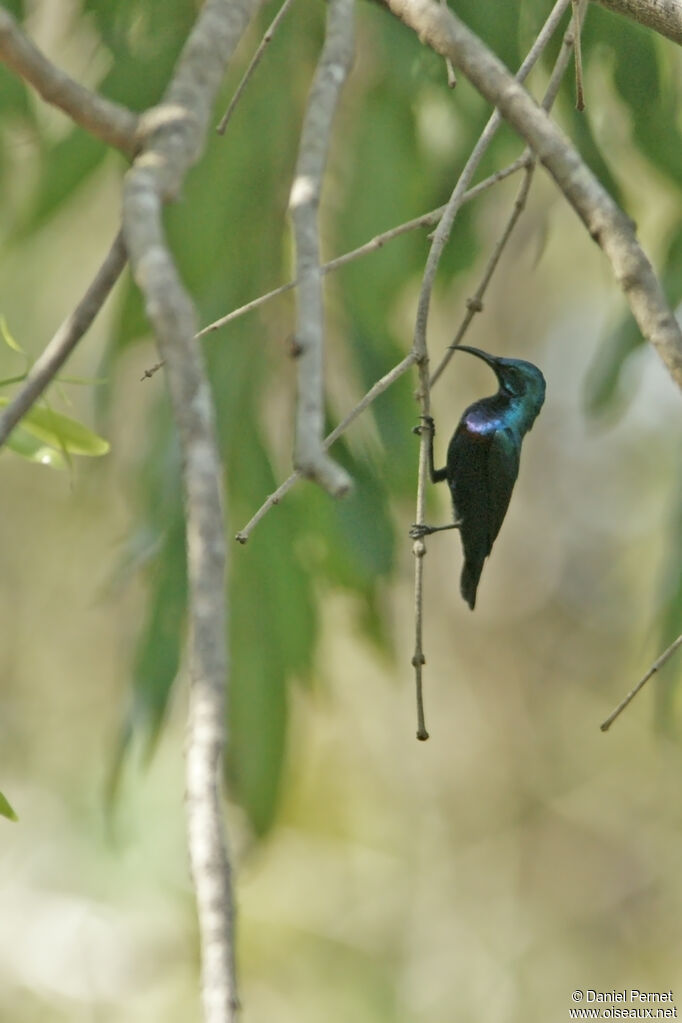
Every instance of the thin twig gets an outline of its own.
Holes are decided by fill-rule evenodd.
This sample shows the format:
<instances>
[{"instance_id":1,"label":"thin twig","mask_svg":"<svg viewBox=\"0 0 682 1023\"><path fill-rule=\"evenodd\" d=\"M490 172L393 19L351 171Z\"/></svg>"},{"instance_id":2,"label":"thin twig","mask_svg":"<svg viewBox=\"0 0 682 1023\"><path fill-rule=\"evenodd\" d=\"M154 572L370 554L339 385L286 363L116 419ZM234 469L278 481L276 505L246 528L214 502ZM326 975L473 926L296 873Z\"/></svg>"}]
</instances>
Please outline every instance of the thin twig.
<instances>
[{"instance_id":1,"label":"thin twig","mask_svg":"<svg viewBox=\"0 0 682 1023\"><path fill-rule=\"evenodd\" d=\"M12 430L33 405L55 377L66 360L92 323L128 261L121 231L119 231L103 262L80 302L58 329L26 376L23 385L0 416L0 448L4 445Z\"/></svg>"},{"instance_id":2,"label":"thin twig","mask_svg":"<svg viewBox=\"0 0 682 1023\"><path fill-rule=\"evenodd\" d=\"M576 109L581 112L585 110L581 36L582 26L582 15L586 5L586 0L572 0L573 8L573 26L576 94Z\"/></svg>"},{"instance_id":3,"label":"thin twig","mask_svg":"<svg viewBox=\"0 0 682 1023\"><path fill-rule=\"evenodd\" d=\"M415 363L414 355L411 351L403 360L377 381L356 405L325 439L323 444L326 451L345 431L355 419ZM246 543L255 527L272 507L280 502L282 498L304 475L297 469L269 496L245 526L235 536L235 540L242 544Z\"/></svg>"},{"instance_id":4,"label":"thin twig","mask_svg":"<svg viewBox=\"0 0 682 1023\"><path fill-rule=\"evenodd\" d=\"M521 214L525 207L536 164L531 158L510 215L503 231L493 250L476 291L466 302L466 310L453 340L446 350L430 379L430 387L433 387L447 366L454 352L462 341L475 315L483 311L483 298L506 245Z\"/></svg>"},{"instance_id":5,"label":"thin twig","mask_svg":"<svg viewBox=\"0 0 682 1023\"><path fill-rule=\"evenodd\" d=\"M323 275L332 272L372 252L377 251L387 243L407 233L417 229L434 226L445 209L445 205L427 213L381 233L362 245L322 265L319 272ZM298 283L296 279L266 293L236 309L201 329L196 336L202 338L295 288ZM521 170L528 163L525 155L516 159L506 167L490 175L478 184L467 190L463 198L462 203L471 201L493 186ZM162 361L144 370L141 380L149 379L164 366Z\"/></svg>"},{"instance_id":6,"label":"thin twig","mask_svg":"<svg viewBox=\"0 0 682 1023\"><path fill-rule=\"evenodd\" d=\"M124 106L107 99L81 85L49 61L44 55L22 31L8 11L0 7L0 60L34 87L45 101L61 109L78 124L94 136L124 152L128 157L133 156L137 145L136 133L138 122L137 116Z\"/></svg>"},{"instance_id":7,"label":"thin twig","mask_svg":"<svg viewBox=\"0 0 682 1023\"><path fill-rule=\"evenodd\" d=\"M425 657L423 651L423 572L415 572L415 617L416 629L415 650L411 662L415 670L415 686L417 717L417 729L416 736L419 741L425 741L429 739L429 734L426 728L423 695L423 666L425 662ZM422 564L426 550L422 540L416 540L414 552L417 566ZM421 543L421 550L418 548Z\"/></svg>"},{"instance_id":8,"label":"thin twig","mask_svg":"<svg viewBox=\"0 0 682 1023\"><path fill-rule=\"evenodd\" d=\"M298 376L295 434L295 466L335 497L343 495L352 485L347 472L326 454L323 444L324 412L324 352L325 330L319 251L318 212L323 178L331 137L331 125L339 102L341 90L352 63L354 52L354 0L329 0L325 40L312 85L303 121L297 164L290 194L289 207L293 228L297 268L296 341Z\"/></svg>"},{"instance_id":9,"label":"thin twig","mask_svg":"<svg viewBox=\"0 0 682 1023\"><path fill-rule=\"evenodd\" d=\"M630 703L652 676L660 670L682 644L682 633L658 658L647 672L635 686L602 723L600 726L601 731L606 732L621 713Z\"/></svg>"},{"instance_id":10,"label":"thin twig","mask_svg":"<svg viewBox=\"0 0 682 1023\"><path fill-rule=\"evenodd\" d=\"M421 537L413 543L413 552L415 559L415 645L411 663L415 670L415 684L417 711L417 740L424 741L430 737L426 727L423 700L423 667L425 660L423 645L423 600L424 578L424 558L427 550L424 542ZM426 489L429 461L427 431L422 429L420 435L419 464L417 482L416 513L416 522L423 523L425 514ZM426 353L419 361L415 353L419 376L419 397L422 417L428 417L430 412L429 363Z\"/></svg>"},{"instance_id":11,"label":"thin twig","mask_svg":"<svg viewBox=\"0 0 682 1023\"><path fill-rule=\"evenodd\" d=\"M422 279L415 326L414 343L420 358L426 355L426 332L430 302L437 270L442 253L449 238L455 218L462 204L462 199L477 167L502 122L502 115L496 109L489 119L462 171L434 234ZM539 58L550 40L571 0L557 0L549 16L515 77L517 82L523 82ZM422 414L428 414L428 410L422 409ZM448 16L448 11L444 10L444 16Z\"/></svg>"},{"instance_id":12,"label":"thin twig","mask_svg":"<svg viewBox=\"0 0 682 1023\"><path fill-rule=\"evenodd\" d=\"M450 60L447 58L445 59L448 87L453 90L457 84L457 80L455 70ZM447 6L447 0L439 0L443 5Z\"/></svg>"},{"instance_id":13,"label":"thin twig","mask_svg":"<svg viewBox=\"0 0 682 1023\"><path fill-rule=\"evenodd\" d=\"M445 206L437 209L377 236L356 249L339 257L321 267L323 273L336 269L367 253L375 250L399 235L419 227L429 227L436 223ZM412 350L405 359L374 384L364 397L325 439L324 444L327 449L369 405L415 363L415 356ZM279 503L282 499L303 476L296 470L268 497L245 526L236 534L235 539L243 545L247 542L251 533L270 509ZM527 156L523 155L507 167L496 172L466 192L463 201L468 201L478 196L484 191L515 173L527 164ZM296 286L297 281L293 281L236 310L205 328L197 336L201 336L248 312L279 294ZM145 372L145 376L150 375L163 364L161 363Z\"/></svg>"},{"instance_id":14,"label":"thin twig","mask_svg":"<svg viewBox=\"0 0 682 1023\"><path fill-rule=\"evenodd\" d=\"M247 84L263 57L266 49L291 5L294 0L284 0L280 9L265 33L261 42L243 76L225 113L216 129L218 134L224 135L226 128L236 106Z\"/></svg>"},{"instance_id":15,"label":"thin twig","mask_svg":"<svg viewBox=\"0 0 682 1023\"><path fill-rule=\"evenodd\" d=\"M379 234L356 248L320 266L320 273L324 275L337 270L361 257L378 250L387 243L413 230L434 226L443 214L445 204L429 212ZM197 336L203 337L267 303L272 299L292 290L298 285L298 280L292 280L234 310L203 328ZM492 174L478 184L468 189L462 199L463 204L476 198L493 186L522 169L527 164L527 156L521 156L506 167Z\"/></svg>"},{"instance_id":16,"label":"thin twig","mask_svg":"<svg viewBox=\"0 0 682 1023\"><path fill-rule=\"evenodd\" d=\"M524 154L526 161L526 169L525 176L506 225L489 259L478 287L473 296L467 300L465 313L453 340L446 350L430 380L430 387L434 385L448 364L455 350L461 343L475 315L483 310L483 298L504 249L525 206L537 161L528 148ZM559 90L559 86L568 66L573 47L575 26L573 22L565 32L563 42L543 98L542 107L547 111L551 110ZM578 16L580 28L587 8L583 7Z\"/></svg>"},{"instance_id":17,"label":"thin twig","mask_svg":"<svg viewBox=\"0 0 682 1023\"><path fill-rule=\"evenodd\" d=\"M507 121L529 144L585 225L590 235L602 247L644 337L652 343L673 379L682 387L682 334L651 265L637 240L633 223L615 203L572 145L484 43L456 17L450 8L446 10L435 0L385 0L385 5L439 55L449 57L486 99L497 106Z\"/></svg>"}]
</instances>

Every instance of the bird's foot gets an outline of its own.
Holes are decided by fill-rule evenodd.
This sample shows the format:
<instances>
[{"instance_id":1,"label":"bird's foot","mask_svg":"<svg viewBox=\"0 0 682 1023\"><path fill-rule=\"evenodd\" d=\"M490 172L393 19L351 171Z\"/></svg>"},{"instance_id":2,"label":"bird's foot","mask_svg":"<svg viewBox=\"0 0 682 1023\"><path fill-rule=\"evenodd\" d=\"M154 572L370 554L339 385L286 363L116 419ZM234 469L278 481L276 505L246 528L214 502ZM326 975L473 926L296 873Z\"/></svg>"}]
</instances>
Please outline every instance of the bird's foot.
<instances>
[{"instance_id":1,"label":"bird's foot","mask_svg":"<svg viewBox=\"0 0 682 1023\"><path fill-rule=\"evenodd\" d=\"M413 540L417 540L421 539L425 536L431 534L432 528L423 524L413 524L409 531L409 535Z\"/></svg>"},{"instance_id":2,"label":"bird's foot","mask_svg":"<svg viewBox=\"0 0 682 1023\"><path fill-rule=\"evenodd\" d=\"M421 435L424 429L427 429L435 437L435 423L433 417L429 415L421 415L420 417L421 423L413 428L412 432L417 435Z\"/></svg>"}]
</instances>

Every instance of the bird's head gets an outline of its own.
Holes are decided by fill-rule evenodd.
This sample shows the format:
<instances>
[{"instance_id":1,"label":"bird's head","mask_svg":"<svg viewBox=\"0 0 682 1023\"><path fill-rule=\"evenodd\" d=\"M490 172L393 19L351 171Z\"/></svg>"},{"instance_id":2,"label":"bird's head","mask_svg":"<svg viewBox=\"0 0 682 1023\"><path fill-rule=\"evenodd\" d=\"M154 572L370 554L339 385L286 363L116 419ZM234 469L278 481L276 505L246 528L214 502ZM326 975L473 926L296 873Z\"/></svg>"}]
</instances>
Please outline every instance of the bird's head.
<instances>
[{"instance_id":1,"label":"bird's head","mask_svg":"<svg viewBox=\"0 0 682 1023\"><path fill-rule=\"evenodd\" d=\"M459 344L454 350L467 352L485 361L496 374L501 392L517 400L527 413L528 429L538 414L544 402L546 385L542 372L533 364L525 360L493 356L479 349Z\"/></svg>"}]
</instances>

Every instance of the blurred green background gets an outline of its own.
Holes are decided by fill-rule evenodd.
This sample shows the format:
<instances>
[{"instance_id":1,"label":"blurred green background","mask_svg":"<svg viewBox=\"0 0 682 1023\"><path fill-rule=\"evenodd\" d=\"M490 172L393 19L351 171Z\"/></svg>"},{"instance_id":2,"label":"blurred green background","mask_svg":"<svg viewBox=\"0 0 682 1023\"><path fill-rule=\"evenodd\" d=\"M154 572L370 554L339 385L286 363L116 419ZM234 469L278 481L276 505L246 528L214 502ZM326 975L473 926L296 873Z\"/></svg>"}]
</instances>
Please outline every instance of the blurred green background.
<instances>
[{"instance_id":1,"label":"blurred green background","mask_svg":"<svg viewBox=\"0 0 682 1023\"><path fill-rule=\"evenodd\" d=\"M308 483L299 486L261 522L248 545L230 549L232 673L229 775L232 847L238 865L239 953L245 1023L463 1021L543 1023L567 1019L574 988L682 990L682 923L679 662L670 664L606 736L597 725L681 628L680 395L652 350L642 344L604 259L548 180L538 173L529 202L467 341L494 353L531 358L547 376L547 403L524 448L520 479L471 615L459 596L460 548L455 533L428 541L425 687L430 742L416 743L412 670L412 523L417 453L412 378L402 378L333 450L357 480L353 496L336 505ZM0 710L1 787L21 817L17 825L0 819L0 1019L11 1021L198 1021L196 931L184 839L182 744L186 701L183 541L177 458L162 374L139 380L156 356L137 295L126 275L66 371L105 382L50 391L51 406L88 424L111 441L111 454L57 473L2 454ZM215 135L167 218L169 237L203 325L291 277L286 207L303 107L323 33L324 5L294 5L221 140ZM443 65L379 7L359 4L356 64L338 118L321 213L325 259L444 202L489 112L463 80L451 94ZM0 68L0 309L16 339L34 358L83 292L117 229L123 160L77 130ZM680 58L673 45L595 7L585 28L587 113L576 115L569 73L556 114L601 179L634 219L674 304L682 298ZM205 343L228 478L228 530L236 533L289 470L295 383L290 347L294 308L289 294L223 329ZM37 43L76 78L139 110L159 99L198 5L187 0L38 0L7 3ZM427 238L415 232L326 279L329 419L333 425L408 350ZM463 209L441 268L428 334L434 359L449 343L520 186L513 178ZM519 64L551 5L540 0L495 6L458 0L457 11L511 67ZM458 355L433 393L439 461L464 406L493 388L487 368ZM221 113L276 7L268 4L242 44L221 96ZM481 177L516 157L523 147L503 128L483 164ZM22 360L7 347L0 352L1 378L23 371ZM447 493L433 492L430 519L447 521ZM539 96L559 41L529 82Z\"/></svg>"}]
</instances>

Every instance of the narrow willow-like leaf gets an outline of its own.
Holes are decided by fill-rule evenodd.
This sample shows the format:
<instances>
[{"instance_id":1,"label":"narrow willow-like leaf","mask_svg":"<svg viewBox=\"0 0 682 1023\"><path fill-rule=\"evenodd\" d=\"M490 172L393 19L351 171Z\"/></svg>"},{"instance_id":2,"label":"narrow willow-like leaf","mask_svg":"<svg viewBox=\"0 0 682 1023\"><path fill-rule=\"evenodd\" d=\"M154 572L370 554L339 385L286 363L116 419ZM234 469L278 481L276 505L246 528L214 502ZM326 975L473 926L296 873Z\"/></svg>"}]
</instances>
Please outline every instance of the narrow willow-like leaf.
<instances>
[{"instance_id":1,"label":"narrow willow-like leaf","mask_svg":"<svg viewBox=\"0 0 682 1023\"><path fill-rule=\"evenodd\" d=\"M22 418L21 425L24 430L45 444L68 453L92 457L98 457L108 453L110 446L108 441L78 421L47 408L34 407ZM6 397L0 397L0 408L9 405L10 399Z\"/></svg>"}]
</instances>

